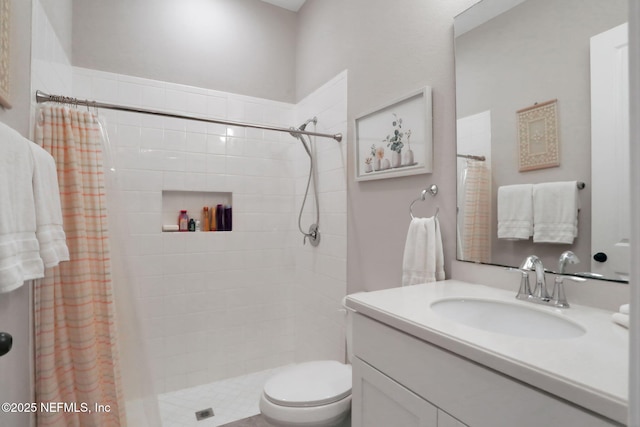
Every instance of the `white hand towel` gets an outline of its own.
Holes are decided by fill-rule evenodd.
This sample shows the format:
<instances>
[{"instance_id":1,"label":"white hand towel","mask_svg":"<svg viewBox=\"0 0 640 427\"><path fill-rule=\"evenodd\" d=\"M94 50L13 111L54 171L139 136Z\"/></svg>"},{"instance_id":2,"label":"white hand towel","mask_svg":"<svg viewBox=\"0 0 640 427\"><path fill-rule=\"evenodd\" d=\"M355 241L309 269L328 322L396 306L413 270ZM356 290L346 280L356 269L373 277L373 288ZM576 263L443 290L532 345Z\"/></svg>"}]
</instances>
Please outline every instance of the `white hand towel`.
<instances>
[{"instance_id":1,"label":"white hand towel","mask_svg":"<svg viewBox=\"0 0 640 427\"><path fill-rule=\"evenodd\" d=\"M533 220L534 226L533 241L537 243L549 243L572 244L574 239L577 235L578 215L578 192L576 180L566 182L557 182L538 184L534 185L533 192Z\"/></svg>"},{"instance_id":2,"label":"white hand towel","mask_svg":"<svg viewBox=\"0 0 640 427\"><path fill-rule=\"evenodd\" d=\"M502 239L521 240L527 240L533 233L533 200L532 198L533 184L521 184L517 185L502 186L498 188L498 197L497 201L498 209L498 238Z\"/></svg>"},{"instance_id":3,"label":"white hand towel","mask_svg":"<svg viewBox=\"0 0 640 427\"><path fill-rule=\"evenodd\" d=\"M4 124L0 123L0 259L0 292L8 292L21 286L25 280L40 278L44 276L44 266L39 254L39 246L36 237L36 224L32 180L34 169L34 163L29 141L14 130Z\"/></svg>"},{"instance_id":4,"label":"white hand towel","mask_svg":"<svg viewBox=\"0 0 640 427\"><path fill-rule=\"evenodd\" d=\"M55 161L51 155L38 145L31 143L30 147L32 151L35 164L33 179L33 189L36 217L36 235L40 248L40 255L46 268L57 266L60 261L69 261L69 253L63 228L63 223L58 182Z\"/></svg>"},{"instance_id":5,"label":"white hand towel","mask_svg":"<svg viewBox=\"0 0 640 427\"><path fill-rule=\"evenodd\" d=\"M437 218L433 217L431 218L413 218L409 226L405 247L403 261L403 265L402 286L405 286L445 279L443 249L440 228Z\"/></svg>"},{"instance_id":6,"label":"white hand towel","mask_svg":"<svg viewBox=\"0 0 640 427\"><path fill-rule=\"evenodd\" d=\"M620 313L629 315L630 313L630 305L628 304L624 304L620 306L619 311Z\"/></svg>"},{"instance_id":7,"label":"white hand towel","mask_svg":"<svg viewBox=\"0 0 640 427\"><path fill-rule=\"evenodd\" d=\"M620 313L613 313L612 318L613 321L618 324L626 328L629 328L629 315Z\"/></svg>"}]
</instances>

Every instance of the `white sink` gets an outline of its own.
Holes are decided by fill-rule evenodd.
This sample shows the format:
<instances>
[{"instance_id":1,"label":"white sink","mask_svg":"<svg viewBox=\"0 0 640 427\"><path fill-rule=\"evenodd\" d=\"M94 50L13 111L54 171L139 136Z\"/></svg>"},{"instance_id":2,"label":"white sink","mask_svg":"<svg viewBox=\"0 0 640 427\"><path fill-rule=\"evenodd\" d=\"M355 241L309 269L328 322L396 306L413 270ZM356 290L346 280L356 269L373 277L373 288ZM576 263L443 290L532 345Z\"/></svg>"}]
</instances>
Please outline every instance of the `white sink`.
<instances>
[{"instance_id":1,"label":"white sink","mask_svg":"<svg viewBox=\"0 0 640 427\"><path fill-rule=\"evenodd\" d=\"M488 331L519 337L545 339L561 339L574 338L585 334L586 330L578 324L549 311L528 307L521 304L495 300L468 298L452 298L435 301L431 305L431 309L438 314L447 318L471 327Z\"/></svg>"}]
</instances>

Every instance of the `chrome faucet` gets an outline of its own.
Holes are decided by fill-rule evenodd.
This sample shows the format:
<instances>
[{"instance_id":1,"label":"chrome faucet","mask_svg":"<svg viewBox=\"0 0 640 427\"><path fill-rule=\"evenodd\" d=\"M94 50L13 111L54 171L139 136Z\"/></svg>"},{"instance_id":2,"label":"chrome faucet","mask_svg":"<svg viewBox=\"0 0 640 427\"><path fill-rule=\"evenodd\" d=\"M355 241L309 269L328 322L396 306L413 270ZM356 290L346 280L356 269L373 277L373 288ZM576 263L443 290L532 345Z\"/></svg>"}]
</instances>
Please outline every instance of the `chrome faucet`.
<instances>
[{"instance_id":1,"label":"chrome faucet","mask_svg":"<svg viewBox=\"0 0 640 427\"><path fill-rule=\"evenodd\" d=\"M545 272L543 264L539 257L531 255L524 260L520 267L521 270L535 270L536 278L536 284L531 299L535 302L546 303L550 301L551 297L548 293L545 278Z\"/></svg>"},{"instance_id":2,"label":"chrome faucet","mask_svg":"<svg viewBox=\"0 0 640 427\"><path fill-rule=\"evenodd\" d=\"M546 284L544 267L540 258L534 255L529 256L524 260L519 269L515 268L507 268L507 270L521 273L521 277L520 288L515 298L536 303L548 305L559 308L569 308L570 306L566 298L564 290L564 281L565 279L577 282L585 282L585 278L564 275L567 264L576 264L580 262L578 258L572 251L566 251L561 254L559 261L559 274L555 277L552 295L549 295ZM529 283L529 271L535 271L536 275L536 285L532 293Z\"/></svg>"}]
</instances>

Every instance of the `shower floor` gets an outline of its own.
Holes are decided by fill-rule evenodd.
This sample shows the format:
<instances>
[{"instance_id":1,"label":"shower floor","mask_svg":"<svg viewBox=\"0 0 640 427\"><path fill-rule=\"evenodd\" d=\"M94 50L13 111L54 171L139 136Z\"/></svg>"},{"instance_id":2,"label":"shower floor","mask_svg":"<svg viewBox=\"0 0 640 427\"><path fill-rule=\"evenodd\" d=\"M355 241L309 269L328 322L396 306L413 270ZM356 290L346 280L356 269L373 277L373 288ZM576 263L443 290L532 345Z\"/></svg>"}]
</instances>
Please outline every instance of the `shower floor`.
<instances>
[{"instance_id":1,"label":"shower floor","mask_svg":"<svg viewBox=\"0 0 640 427\"><path fill-rule=\"evenodd\" d=\"M259 400L261 392L266 381L281 368L276 368L195 387L162 394L158 396L160 414L163 427L216 427L259 414ZM215 416L200 421L196 421L195 412L212 407Z\"/></svg>"}]
</instances>

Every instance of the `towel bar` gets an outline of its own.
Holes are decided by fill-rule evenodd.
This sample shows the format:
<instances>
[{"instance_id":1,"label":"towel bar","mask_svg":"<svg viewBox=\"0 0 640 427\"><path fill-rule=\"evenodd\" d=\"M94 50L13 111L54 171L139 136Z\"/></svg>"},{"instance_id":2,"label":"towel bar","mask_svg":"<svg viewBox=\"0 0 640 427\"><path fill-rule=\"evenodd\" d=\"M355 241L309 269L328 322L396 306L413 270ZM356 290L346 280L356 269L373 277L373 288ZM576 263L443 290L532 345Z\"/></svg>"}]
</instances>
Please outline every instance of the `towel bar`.
<instances>
[{"instance_id":1,"label":"towel bar","mask_svg":"<svg viewBox=\"0 0 640 427\"><path fill-rule=\"evenodd\" d=\"M438 188L436 184L432 184L430 187L422 191L420 198L418 198L412 201L410 205L410 215L411 219L415 219L412 209L414 204L418 201L424 201L427 193L431 194L433 196L437 195L438 191ZM436 211L434 217L438 217L437 216L439 212L439 208L437 207L436 206Z\"/></svg>"}]
</instances>

